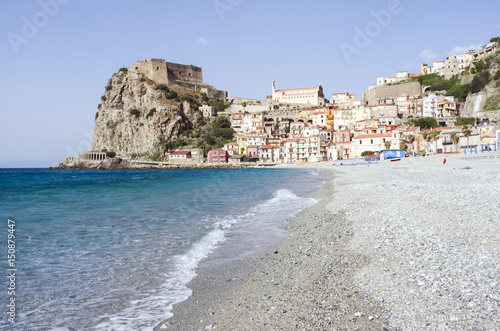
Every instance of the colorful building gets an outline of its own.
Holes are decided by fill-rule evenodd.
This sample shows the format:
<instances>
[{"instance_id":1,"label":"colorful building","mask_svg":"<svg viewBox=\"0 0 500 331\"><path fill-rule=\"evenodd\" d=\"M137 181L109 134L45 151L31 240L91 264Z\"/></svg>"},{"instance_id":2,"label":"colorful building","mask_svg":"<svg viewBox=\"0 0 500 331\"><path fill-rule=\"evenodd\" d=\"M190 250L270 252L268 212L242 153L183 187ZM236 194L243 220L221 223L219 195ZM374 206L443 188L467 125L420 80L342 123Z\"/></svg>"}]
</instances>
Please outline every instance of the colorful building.
<instances>
[{"instance_id":1,"label":"colorful building","mask_svg":"<svg viewBox=\"0 0 500 331\"><path fill-rule=\"evenodd\" d=\"M228 151L224 149L217 149L213 150L210 150L208 154L208 163L213 164L215 164L228 163L229 155Z\"/></svg>"}]
</instances>

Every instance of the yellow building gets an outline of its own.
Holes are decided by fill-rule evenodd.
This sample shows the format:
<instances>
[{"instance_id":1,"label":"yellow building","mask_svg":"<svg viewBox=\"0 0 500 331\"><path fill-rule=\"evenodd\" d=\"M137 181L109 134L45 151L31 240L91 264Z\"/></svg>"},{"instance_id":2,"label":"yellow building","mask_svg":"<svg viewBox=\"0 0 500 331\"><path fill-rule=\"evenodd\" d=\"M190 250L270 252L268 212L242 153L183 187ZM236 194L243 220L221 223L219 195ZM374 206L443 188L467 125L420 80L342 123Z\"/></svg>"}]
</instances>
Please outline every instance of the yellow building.
<instances>
[{"instance_id":1,"label":"yellow building","mask_svg":"<svg viewBox=\"0 0 500 331\"><path fill-rule=\"evenodd\" d=\"M422 63L421 68L421 74L423 75L425 75L429 74L429 66L427 65L428 64Z\"/></svg>"},{"instance_id":2,"label":"yellow building","mask_svg":"<svg viewBox=\"0 0 500 331\"><path fill-rule=\"evenodd\" d=\"M247 153L247 148L248 136L244 134L239 134L237 137L238 150L238 154L242 155L246 155Z\"/></svg>"},{"instance_id":3,"label":"yellow building","mask_svg":"<svg viewBox=\"0 0 500 331\"><path fill-rule=\"evenodd\" d=\"M325 107L325 122L327 129L334 129L334 122L335 124L334 117L334 112L337 107L333 106L328 106L330 107Z\"/></svg>"}]
</instances>

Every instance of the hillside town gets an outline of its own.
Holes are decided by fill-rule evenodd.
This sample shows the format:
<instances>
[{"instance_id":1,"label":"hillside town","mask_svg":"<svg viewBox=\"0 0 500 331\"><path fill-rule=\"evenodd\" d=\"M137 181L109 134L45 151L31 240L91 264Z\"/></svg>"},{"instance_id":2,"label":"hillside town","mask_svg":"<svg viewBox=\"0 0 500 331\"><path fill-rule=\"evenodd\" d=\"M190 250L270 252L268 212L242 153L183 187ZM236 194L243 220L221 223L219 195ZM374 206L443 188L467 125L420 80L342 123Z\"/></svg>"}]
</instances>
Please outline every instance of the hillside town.
<instances>
[{"instance_id":1,"label":"hillside town","mask_svg":"<svg viewBox=\"0 0 500 331\"><path fill-rule=\"evenodd\" d=\"M362 98L348 92L333 93L330 99L325 99L322 86L287 89L276 89L276 82L272 81L272 90L265 101L236 98L228 98L232 105L225 111L217 113L210 111L210 107L205 107L205 116L227 116L237 134L236 140L209 152L207 163L235 163L243 160L264 163L278 163L317 162L331 160L343 160L368 156L377 158L384 157L383 151L392 150L402 151L404 156L428 155L440 153L468 153L474 145L474 152L495 151L500 140L500 127L493 121L476 122L477 109L464 109L456 98L443 92L430 92L415 79L430 74L436 74L447 79L461 76L472 66L497 51L497 42L486 45L482 49L451 56L444 61L435 61L432 66L423 63L419 74L411 74L406 71L397 72L395 76L377 78L375 85L368 87ZM422 118L433 118L438 125L434 129L410 124ZM457 125L460 119L469 116L473 123Z\"/></svg>"},{"instance_id":2,"label":"hillside town","mask_svg":"<svg viewBox=\"0 0 500 331\"><path fill-rule=\"evenodd\" d=\"M339 91L326 96L322 86L282 88L277 81L272 81L266 100L259 100L229 96L227 91L219 90L203 80L202 67L168 62L163 59L149 59L137 62L114 73L106 86L96 114L92 150L64 160L67 167L93 167L95 162L123 159L131 161L131 166L172 166L236 165L243 166L309 163L313 162L355 160L361 158L372 161L383 159L455 153L472 153L497 152L500 142L500 38L496 37L479 49L450 56L445 61L435 61L430 65L422 62L419 74L400 70L393 76L376 78L360 95L346 91Z\"/></svg>"}]
</instances>

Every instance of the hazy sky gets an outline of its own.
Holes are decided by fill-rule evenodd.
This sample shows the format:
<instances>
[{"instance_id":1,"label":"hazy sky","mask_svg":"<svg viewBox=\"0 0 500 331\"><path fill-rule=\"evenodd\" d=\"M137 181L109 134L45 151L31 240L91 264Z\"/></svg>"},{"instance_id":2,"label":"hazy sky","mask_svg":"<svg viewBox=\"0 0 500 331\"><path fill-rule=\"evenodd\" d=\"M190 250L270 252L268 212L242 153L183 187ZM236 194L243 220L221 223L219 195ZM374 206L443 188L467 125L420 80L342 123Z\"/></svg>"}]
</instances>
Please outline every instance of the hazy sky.
<instances>
[{"instance_id":1,"label":"hazy sky","mask_svg":"<svg viewBox=\"0 0 500 331\"><path fill-rule=\"evenodd\" d=\"M5 0L0 3L0 57L2 66L0 84L0 167L39 166L56 165L69 155L76 155L78 151L90 149L95 114L106 84L111 75L121 67L128 67L136 61L151 58L163 58L171 62L201 65L205 82L228 91L230 96L264 99L271 90L271 81L276 80L277 89L315 86L321 83L328 98L335 92L347 92L360 94L380 76L392 76L399 70L418 72L422 61L443 60L452 53L458 53L488 42L491 37L500 35L500 1L466 1L368 0L358 1L230 0L138 1L50 0L30 1Z\"/></svg>"}]
</instances>

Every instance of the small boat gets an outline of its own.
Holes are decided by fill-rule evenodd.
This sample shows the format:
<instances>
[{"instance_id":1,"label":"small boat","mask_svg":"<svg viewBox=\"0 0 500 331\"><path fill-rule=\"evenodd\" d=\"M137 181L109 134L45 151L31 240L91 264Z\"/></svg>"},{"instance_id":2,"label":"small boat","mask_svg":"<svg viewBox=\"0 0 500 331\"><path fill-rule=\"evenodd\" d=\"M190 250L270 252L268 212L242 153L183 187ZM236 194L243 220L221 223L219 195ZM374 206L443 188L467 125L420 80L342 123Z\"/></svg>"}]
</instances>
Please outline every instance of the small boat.
<instances>
[{"instance_id":1,"label":"small boat","mask_svg":"<svg viewBox=\"0 0 500 331\"><path fill-rule=\"evenodd\" d=\"M401 159L399 158L395 158L397 159L391 159L390 162L401 161Z\"/></svg>"}]
</instances>

